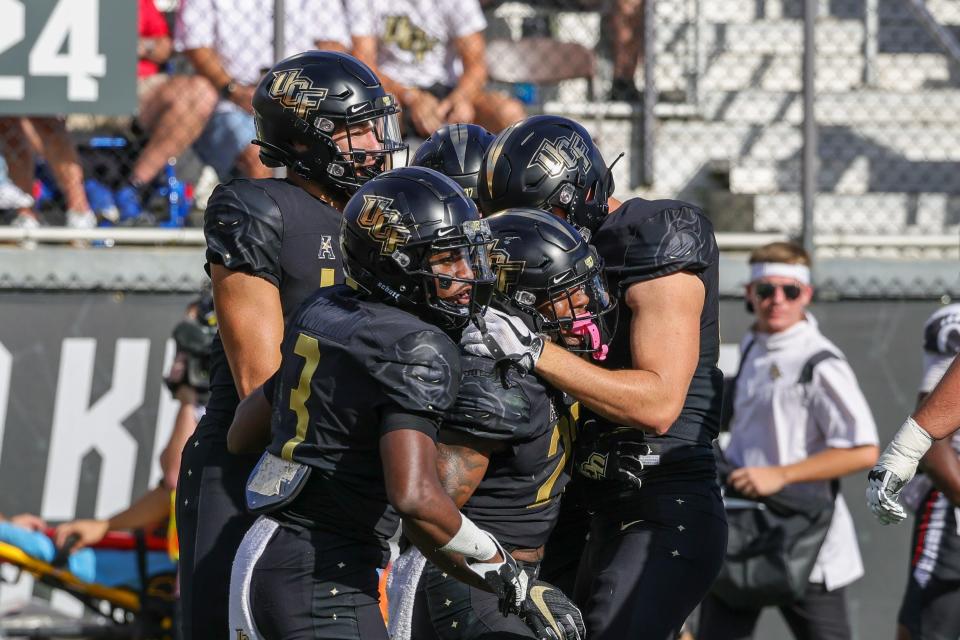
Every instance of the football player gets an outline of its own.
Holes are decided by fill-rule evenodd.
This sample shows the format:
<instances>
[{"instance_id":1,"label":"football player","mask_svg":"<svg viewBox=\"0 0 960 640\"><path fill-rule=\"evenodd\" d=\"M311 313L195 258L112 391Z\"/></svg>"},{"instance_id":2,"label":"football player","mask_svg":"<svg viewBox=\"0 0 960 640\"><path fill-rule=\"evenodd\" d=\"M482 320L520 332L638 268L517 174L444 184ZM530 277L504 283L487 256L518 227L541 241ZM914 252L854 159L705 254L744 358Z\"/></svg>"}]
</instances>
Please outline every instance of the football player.
<instances>
[{"instance_id":1,"label":"football player","mask_svg":"<svg viewBox=\"0 0 960 640\"><path fill-rule=\"evenodd\" d=\"M269 167L287 167L287 179L239 179L216 187L205 213L207 272L211 275L219 332L212 346L209 404L194 436L186 443L178 481L177 518L181 549L180 580L184 638L226 638L228 588L225 579L239 543L253 519L245 510L243 487L258 457L229 455L225 438L238 401L264 382L278 367L285 319L317 288L343 282L338 234L342 208L351 193L372 176L389 167L406 148L399 139L395 102L368 68L348 54L314 51L287 58L274 66L256 88L253 105L262 161Z\"/></svg>"},{"instance_id":2,"label":"football player","mask_svg":"<svg viewBox=\"0 0 960 640\"><path fill-rule=\"evenodd\" d=\"M559 513L561 495L568 480L578 409L577 403L531 374L498 370L493 359L466 355L462 357L463 376L457 401L444 420L440 433L440 477L447 491L467 516L499 539L534 583L547 539ZM495 243L491 256L498 276L497 304L572 352L599 359L606 357L604 324L613 307L604 284L600 259L573 226L539 210L508 210L488 219ZM500 617L495 597L449 577L442 569L430 564L423 569L412 617L412 637L469 640L492 637L494 633L510 634L510 638L581 638L584 633L581 615L563 593L546 583L535 584L522 617Z\"/></svg>"},{"instance_id":3,"label":"football player","mask_svg":"<svg viewBox=\"0 0 960 640\"><path fill-rule=\"evenodd\" d=\"M416 166L424 166L438 171L450 177L476 202L478 197L477 189L480 166L485 153L495 136L479 125L471 124L454 124L441 127L422 143L415 153L411 165Z\"/></svg>"},{"instance_id":4,"label":"football player","mask_svg":"<svg viewBox=\"0 0 960 640\"><path fill-rule=\"evenodd\" d=\"M402 516L406 535L446 571L480 589L494 592L498 609L517 610L525 595L524 576L494 537L463 516L443 490L438 477L436 439L441 415L454 404L460 381L460 357L454 339L489 300L494 283L486 251L491 237L475 206L450 179L429 169L413 167L391 171L364 184L344 209L341 242L349 285L319 291L299 308L286 329L279 372L240 405L233 428L244 428L251 404L272 404L272 440L247 486L248 506L263 514L247 534L237 554L231 579L231 633L244 638L325 639L388 638L378 604L378 571L389 559L389 544Z\"/></svg>"},{"instance_id":5,"label":"football player","mask_svg":"<svg viewBox=\"0 0 960 640\"><path fill-rule=\"evenodd\" d=\"M608 214L608 195L614 190L609 170L586 130L576 122L551 115L528 119L503 132L491 146L481 168L480 201L484 212L533 201L589 232L602 259L611 290L619 300L619 319L606 361L584 361L554 344L539 345L536 337L492 309L486 315L486 330L465 333L464 346L473 353L507 358L534 369L542 379L578 399L585 409L576 469L591 479L588 497L594 516L575 590L575 601L582 607L591 639L673 638L718 573L726 546L726 521L717 485L712 443L718 433L723 379L718 366L718 250L710 222L698 207L681 201L630 199Z\"/></svg>"}]
</instances>

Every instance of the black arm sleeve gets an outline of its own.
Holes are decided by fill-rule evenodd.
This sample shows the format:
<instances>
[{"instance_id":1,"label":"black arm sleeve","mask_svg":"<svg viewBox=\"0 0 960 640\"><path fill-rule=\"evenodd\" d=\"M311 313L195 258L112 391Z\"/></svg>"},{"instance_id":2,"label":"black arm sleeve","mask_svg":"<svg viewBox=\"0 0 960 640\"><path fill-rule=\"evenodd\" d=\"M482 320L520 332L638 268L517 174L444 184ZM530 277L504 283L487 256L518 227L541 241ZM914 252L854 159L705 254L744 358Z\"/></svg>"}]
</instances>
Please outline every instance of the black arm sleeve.
<instances>
[{"instance_id":1,"label":"black arm sleeve","mask_svg":"<svg viewBox=\"0 0 960 640\"><path fill-rule=\"evenodd\" d=\"M204 229L207 245L206 255L208 273L210 264L220 264L230 270L243 272L263 278L279 287L281 279L280 253L283 234L283 222L281 213L275 201L261 188L249 180L235 180L216 188L208 203L204 218Z\"/></svg>"},{"instance_id":2,"label":"black arm sleeve","mask_svg":"<svg viewBox=\"0 0 960 640\"><path fill-rule=\"evenodd\" d=\"M621 291L630 285L683 271L700 274L718 260L719 253L711 223L698 207L679 201L649 201L634 199L624 205L623 210L611 215L592 240L603 259L610 278L619 283Z\"/></svg>"},{"instance_id":3,"label":"black arm sleeve","mask_svg":"<svg viewBox=\"0 0 960 640\"><path fill-rule=\"evenodd\" d=\"M494 360L461 354L462 375L459 392L453 408L444 415L443 429L459 432L485 440L512 441L530 439L534 422L531 418L531 403L522 375L511 369L507 371L505 377L496 369Z\"/></svg>"}]
</instances>

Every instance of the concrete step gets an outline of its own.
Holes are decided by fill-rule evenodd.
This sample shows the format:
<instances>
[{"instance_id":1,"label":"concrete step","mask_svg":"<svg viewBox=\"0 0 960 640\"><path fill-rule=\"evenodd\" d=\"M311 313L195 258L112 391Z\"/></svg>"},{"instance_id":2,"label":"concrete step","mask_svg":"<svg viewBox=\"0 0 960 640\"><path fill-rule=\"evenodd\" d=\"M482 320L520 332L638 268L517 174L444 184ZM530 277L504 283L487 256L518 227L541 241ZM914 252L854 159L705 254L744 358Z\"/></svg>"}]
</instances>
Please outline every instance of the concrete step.
<instances>
[{"instance_id":1,"label":"concrete step","mask_svg":"<svg viewBox=\"0 0 960 640\"><path fill-rule=\"evenodd\" d=\"M926 0L926 6L938 21L940 23L946 25L960 25L960 0Z\"/></svg>"},{"instance_id":2,"label":"concrete step","mask_svg":"<svg viewBox=\"0 0 960 640\"><path fill-rule=\"evenodd\" d=\"M687 192L711 181L710 165L720 162L734 167L750 162L760 165L780 164L800 157L802 142L800 126L782 124L765 126L725 122L671 121L661 121L656 128L657 152L654 161L654 184L657 190L668 192ZM883 180L904 179L903 175L918 174L913 182L923 184L923 174L936 172L949 187L948 192L960 181L960 175L953 163L960 162L960 129L941 126L826 126L820 128L820 157L849 166L868 157L875 167L884 167ZM617 146L626 147L633 138L610 138ZM604 148L605 156L611 152Z\"/></svg>"},{"instance_id":3,"label":"concrete step","mask_svg":"<svg viewBox=\"0 0 960 640\"><path fill-rule=\"evenodd\" d=\"M760 89L768 91L800 91L802 87L802 58L798 55L756 54L724 51L709 59L700 84L705 91L734 91L744 89ZM874 68L876 78L873 88L897 91L918 91L934 85L945 85L950 79L949 65L945 56L937 54L878 54ZM816 80L818 90L828 92L848 91L864 87L865 71L865 57L858 55L822 55L817 57ZM682 55L666 52L658 55L656 69L658 86L662 88L680 88L686 83L687 58Z\"/></svg>"},{"instance_id":4,"label":"concrete step","mask_svg":"<svg viewBox=\"0 0 960 640\"><path fill-rule=\"evenodd\" d=\"M850 159L821 158L818 175L818 191L846 195L860 195L877 192L896 191L914 193L948 193L960 196L960 181L956 178L960 170L960 161L932 162L907 162L896 159L860 156ZM731 167L729 175L729 190L735 194L773 194L801 190L802 161L798 156L776 163L748 160L738 163Z\"/></svg>"},{"instance_id":5,"label":"concrete step","mask_svg":"<svg viewBox=\"0 0 960 640\"><path fill-rule=\"evenodd\" d=\"M839 93L820 93L816 100L816 114L818 123L827 126L837 125L866 126L894 124L913 125L940 125L954 127L960 122L960 89L930 90L923 93L909 93L886 91L862 90ZM778 124L801 124L803 119L802 93L746 90L742 91L708 91L703 94L700 112L704 120L767 125Z\"/></svg>"},{"instance_id":6,"label":"concrete step","mask_svg":"<svg viewBox=\"0 0 960 640\"><path fill-rule=\"evenodd\" d=\"M816 233L871 234L902 234L957 233L960 229L960 197L942 194L888 193L873 193L864 195L848 195L822 194L817 197L815 207ZM755 231L793 233L799 232L801 224L801 198L799 194L758 195L754 201Z\"/></svg>"},{"instance_id":7,"label":"concrete step","mask_svg":"<svg viewBox=\"0 0 960 640\"><path fill-rule=\"evenodd\" d=\"M744 53L763 54L803 54L803 24L797 20L762 20L747 24L716 24L714 41L720 49ZM863 51L864 35L864 26L861 21L847 20L828 20L818 23L816 34L816 46L818 54L858 54Z\"/></svg>"},{"instance_id":8,"label":"concrete step","mask_svg":"<svg viewBox=\"0 0 960 640\"><path fill-rule=\"evenodd\" d=\"M909 125L895 125L819 126L820 156L846 158L862 155L877 157L899 157L913 162L960 161L960 127ZM764 160L782 160L798 154L802 143L800 127L787 124L761 126L730 122L693 122L663 122L658 130L660 146L674 146L707 148L714 152L724 152L728 159L753 158Z\"/></svg>"}]
</instances>

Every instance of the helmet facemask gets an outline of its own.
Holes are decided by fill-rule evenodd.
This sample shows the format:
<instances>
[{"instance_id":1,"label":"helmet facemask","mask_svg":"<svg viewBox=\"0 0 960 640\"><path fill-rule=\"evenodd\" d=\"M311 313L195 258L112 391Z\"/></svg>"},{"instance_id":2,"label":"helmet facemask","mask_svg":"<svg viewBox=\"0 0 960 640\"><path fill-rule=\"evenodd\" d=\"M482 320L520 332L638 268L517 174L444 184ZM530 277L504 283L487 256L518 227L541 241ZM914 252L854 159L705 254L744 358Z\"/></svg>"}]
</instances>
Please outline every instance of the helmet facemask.
<instances>
[{"instance_id":1,"label":"helmet facemask","mask_svg":"<svg viewBox=\"0 0 960 640\"><path fill-rule=\"evenodd\" d=\"M496 282L490 263L488 248L492 242L489 226L486 221L472 220L455 227L437 230L433 238L419 242L406 244L395 251L392 257L408 274L419 276L421 304L426 306L442 328L455 329L463 328L473 318L481 316L490 302Z\"/></svg>"},{"instance_id":2,"label":"helmet facemask","mask_svg":"<svg viewBox=\"0 0 960 640\"><path fill-rule=\"evenodd\" d=\"M259 117L255 118L258 134L254 143L261 147L260 159L268 168L285 166L305 179L329 184L351 195L366 181L385 171L406 164L408 146L402 141L397 116L399 109L391 95L379 96L374 104L362 103L356 113L341 117L317 115L308 120L288 114L287 130L293 129L298 133L287 140L283 149L264 140L277 138L267 132L276 125Z\"/></svg>"},{"instance_id":3,"label":"helmet facemask","mask_svg":"<svg viewBox=\"0 0 960 640\"><path fill-rule=\"evenodd\" d=\"M546 288L535 288L518 286L510 297L510 308L528 317L535 329L550 336L553 342L573 353L588 354L595 360L605 360L608 348L616 327L616 300L610 296L602 269L602 262L591 248L591 255L580 264L577 269L556 276Z\"/></svg>"},{"instance_id":4,"label":"helmet facemask","mask_svg":"<svg viewBox=\"0 0 960 640\"><path fill-rule=\"evenodd\" d=\"M328 135L334 147L333 157L327 164L325 172L329 180L351 193L372 178L382 173L407 164L408 147L403 141L397 115L401 111L392 96L384 95L376 99L372 105L368 103L357 105L356 113L351 112L335 126L329 118L317 117L317 125L321 130L328 129Z\"/></svg>"}]
</instances>

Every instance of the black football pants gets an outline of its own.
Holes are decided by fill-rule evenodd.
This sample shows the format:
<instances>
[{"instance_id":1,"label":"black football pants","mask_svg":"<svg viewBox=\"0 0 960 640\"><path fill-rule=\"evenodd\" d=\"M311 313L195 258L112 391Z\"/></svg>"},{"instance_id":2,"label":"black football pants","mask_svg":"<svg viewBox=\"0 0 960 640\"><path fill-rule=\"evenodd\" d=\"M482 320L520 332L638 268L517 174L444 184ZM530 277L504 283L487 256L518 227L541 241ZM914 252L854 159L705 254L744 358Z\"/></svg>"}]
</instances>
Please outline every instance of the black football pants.
<instances>
[{"instance_id":1,"label":"black football pants","mask_svg":"<svg viewBox=\"0 0 960 640\"><path fill-rule=\"evenodd\" d=\"M257 629L265 640L387 640L388 636L379 605L378 569L383 553L379 546L361 543L335 534L287 523L280 526L254 565L250 589L250 600Z\"/></svg>"},{"instance_id":2,"label":"black football pants","mask_svg":"<svg viewBox=\"0 0 960 640\"><path fill-rule=\"evenodd\" d=\"M181 628L184 640L214 640L231 638L228 625L229 578L235 553L255 517L247 513L244 494L245 484L260 455L234 456L226 449L226 430L202 421L196 432L187 442L183 451L177 492L176 515L180 552L180 594L182 606Z\"/></svg>"},{"instance_id":3,"label":"black football pants","mask_svg":"<svg viewBox=\"0 0 960 640\"><path fill-rule=\"evenodd\" d=\"M558 520L546 544L544 558L540 565L539 578L555 586L573 600L575 582L590 530L591 515L583 502L583 478L575 476L568 485L563 494Z\"/></svg>"},{"instance_id":4,"label":"black football pants","mask_svg":"<svg viewBox=\"0 0 960 640\"><path fill-rule=\"evenodd\" d=\"M497 598L491 593L474 588L444 573L428 561L424 567L416 594L412 619L412 639L417 640L528 640L536 637L527 625L516 615L502 616ZM535 567L518 563L527 574L531 585L536 576Z\"/></svg>"},{"instance_id":5,"label":"black football pants","mask_svg":"<svg viewBox=\"0 0 960 640\"><path fill-rule=\"evenodd\" d=\"M583 612L589 640L674 640L687 617L702 599L719 572L726 548L727 528L722 502L715 482L674 484L647 489L599 511L595 515L575 588L576 602Z\"/></svg>"}]
</instances>

